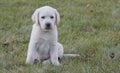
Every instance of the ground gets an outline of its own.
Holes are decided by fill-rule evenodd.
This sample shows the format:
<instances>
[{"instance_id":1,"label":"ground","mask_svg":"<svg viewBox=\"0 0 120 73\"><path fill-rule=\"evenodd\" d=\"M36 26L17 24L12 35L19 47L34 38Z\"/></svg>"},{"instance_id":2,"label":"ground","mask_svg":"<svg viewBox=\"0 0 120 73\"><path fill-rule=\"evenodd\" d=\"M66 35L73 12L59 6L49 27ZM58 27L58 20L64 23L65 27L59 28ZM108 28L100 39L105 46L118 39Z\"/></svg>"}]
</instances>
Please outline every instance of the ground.
<instances>
[{"instance_id":1,"label":"ground","mask_svg":"<svg viewBox=\"0 0 120 73\"><path fill-rule=\"evenodd\" d=\"M0 73L120 73L120 0L0 0ZM57 67L50 64L51 65L34 64L36 65L25 65L26 54L27 52L30 35L33 23L31 19L31 15L32 15L35 9L46 5L47 5L51 6L55 8L59 11L61 17L61 21L59 27L58 25L59 38L59 42L61 42L64 46L65 53L76 53L80 54L80 57L73 58L69 58L63 57L61 62L61 66Z\"/></svg>"}]
</instances>

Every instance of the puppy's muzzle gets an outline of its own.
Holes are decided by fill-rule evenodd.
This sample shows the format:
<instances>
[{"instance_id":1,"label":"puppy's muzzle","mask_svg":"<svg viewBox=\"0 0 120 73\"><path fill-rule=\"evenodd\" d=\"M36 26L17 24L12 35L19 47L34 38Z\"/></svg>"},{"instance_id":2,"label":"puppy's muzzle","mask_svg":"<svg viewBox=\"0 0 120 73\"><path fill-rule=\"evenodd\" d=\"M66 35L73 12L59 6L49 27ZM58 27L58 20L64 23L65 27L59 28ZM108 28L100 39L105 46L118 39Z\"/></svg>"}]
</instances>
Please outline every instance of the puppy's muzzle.
<instances>
[{"instance_id":1,"label":"puppy's muzzle","mask_svg":"<svg viewBox=\"0 0 120 73\"><path fill-rule=\"evenodd\" d=\"M46 23L46 29L51 29L51 23Z\"/></svg>"}]
</instances>

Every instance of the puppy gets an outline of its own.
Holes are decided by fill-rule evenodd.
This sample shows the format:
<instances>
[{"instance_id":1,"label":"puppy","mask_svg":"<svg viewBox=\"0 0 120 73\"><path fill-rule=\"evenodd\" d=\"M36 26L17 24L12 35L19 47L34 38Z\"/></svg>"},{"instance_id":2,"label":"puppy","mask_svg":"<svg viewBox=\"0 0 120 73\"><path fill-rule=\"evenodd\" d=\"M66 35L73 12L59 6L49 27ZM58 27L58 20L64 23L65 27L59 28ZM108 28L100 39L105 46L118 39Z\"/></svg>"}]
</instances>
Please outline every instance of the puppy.
<instances>
[{"instance_id":1,"label":"puppy","mask_svg":"<svg viewBox=\"0 0 120 73\"><path fill-rule=\"evenodd\" d=\"M71 57L79 56L79 54L62 54L64 53L62 43L61 45L58 41L58 37L57 26L59 24L60 20L60 16L57 10L49 6L46 6L36 9L32 16L32 19L34 23L33 26L32 30L29 44L28 49L26 61L26 64L32 64L36 62L36 61L44 63L45 61L49 61L54 65L59 66L60 64L58 59L59 57L59 59L63 57L61 56L73 56Z\"/></svg>"},{"instance_id":2,"label":"puppy","mask_svg":"<svg viewBox=\"0 0 120 73\"><path fill-rule=\"evenodd\" d=\"M27 55L26 64L32 64L36 61L42 62L49 59L50 60L52 64L57 66L60 65L59 60L58 62L58 58L61 58L63 55L63 48L62 43L61 45L58 41L58 37L57 26L59 24L60 20L60 16L57 10L49 6L46 6L36 9L32 16L32 19L34 23L33 26L32 30L29 44L28 49Z\"/></svg>"}]
</instances>

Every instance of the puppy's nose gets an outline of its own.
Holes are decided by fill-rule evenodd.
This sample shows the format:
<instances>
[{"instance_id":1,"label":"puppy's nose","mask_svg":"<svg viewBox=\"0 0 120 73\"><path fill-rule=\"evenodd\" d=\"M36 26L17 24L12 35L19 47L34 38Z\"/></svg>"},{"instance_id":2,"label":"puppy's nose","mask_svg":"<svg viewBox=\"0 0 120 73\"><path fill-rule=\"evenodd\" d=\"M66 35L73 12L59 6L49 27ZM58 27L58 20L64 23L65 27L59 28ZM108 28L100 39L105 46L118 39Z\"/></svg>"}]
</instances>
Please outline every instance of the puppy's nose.
<instances>
[{"instance_id":1,"label":"puppy's nose","mask_svg":"<svg viewBox=\"0 0 120 73\"><path fill-rule=\"evenodd\" d=\"M50 23L46 23L46 27L49 28L50 28L51 24Z\"/></svg>"}]
</instances>

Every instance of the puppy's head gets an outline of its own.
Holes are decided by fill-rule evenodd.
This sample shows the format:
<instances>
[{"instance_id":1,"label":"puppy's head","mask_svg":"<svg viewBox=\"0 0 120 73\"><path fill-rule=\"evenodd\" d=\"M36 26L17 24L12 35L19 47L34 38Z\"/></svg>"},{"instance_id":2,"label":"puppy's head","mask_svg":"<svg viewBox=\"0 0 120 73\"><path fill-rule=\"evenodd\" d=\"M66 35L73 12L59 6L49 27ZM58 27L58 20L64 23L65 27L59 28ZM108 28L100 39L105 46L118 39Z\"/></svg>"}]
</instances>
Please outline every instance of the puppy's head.
<instances>
[{"instance_id":1,"label":"puppy's head","mask_svg":"<svg viewBox=\"0 0 120 73\"><path fill-rule=\"evenodd\" d=\"M40 28L45 31L48 31L54 29L56 25L58 25L60 21L60 16L56 9L53 8L49 6L46 6L36 9L32 16L32 19L34 23L40 25Z\"/></svg>"}]
</instances>

